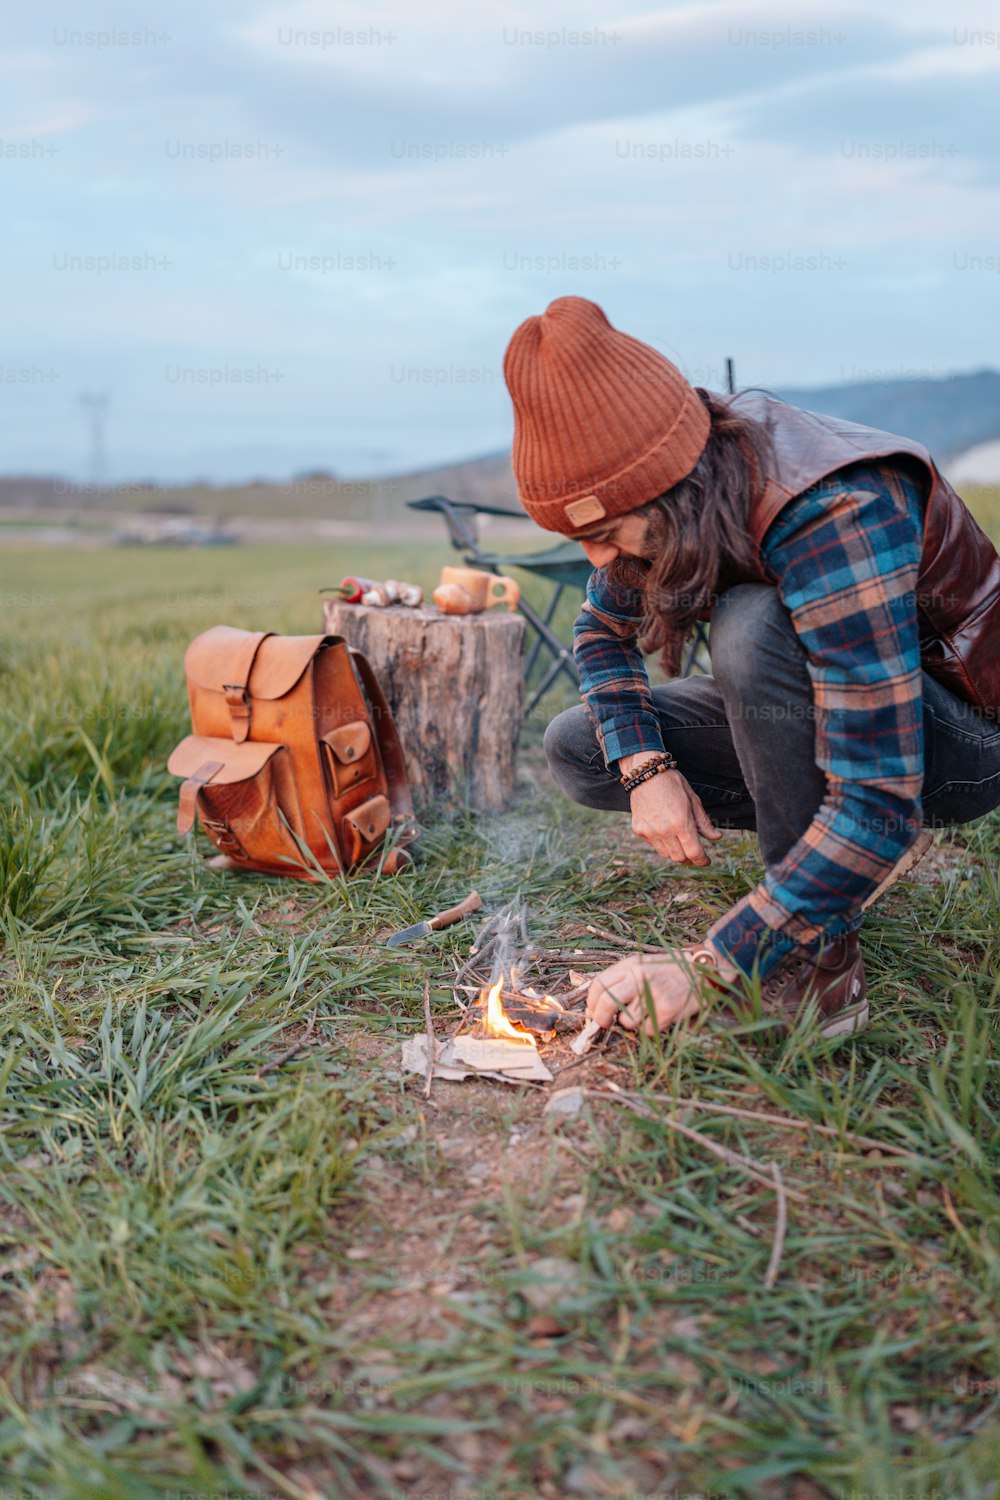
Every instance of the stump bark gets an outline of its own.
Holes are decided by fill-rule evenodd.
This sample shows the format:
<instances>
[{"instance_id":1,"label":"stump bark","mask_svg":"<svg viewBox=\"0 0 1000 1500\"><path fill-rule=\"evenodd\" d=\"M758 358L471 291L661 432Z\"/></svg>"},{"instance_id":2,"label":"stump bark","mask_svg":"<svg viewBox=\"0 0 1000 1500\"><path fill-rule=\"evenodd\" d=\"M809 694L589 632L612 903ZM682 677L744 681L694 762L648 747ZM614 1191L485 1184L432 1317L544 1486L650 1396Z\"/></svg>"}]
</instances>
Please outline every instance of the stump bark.
<instances>
[{"instance_id":1,"label":"stump bark","mask_svg":"<svg viewBox=\"0 0 1000 1500\"><path fill-rule=\"evenodd\" d=\"M517 746L523 710L523 656L526 625L522 616L502 610L468 615L442 615L435 607L372 607L329 600L324 602L325 631L341 637L368 657L383 688L399 732L415 802L426 808L453 808L468 800L475 808L496 811L508 808L513 800Z\"/></svg>"}]
</instances>

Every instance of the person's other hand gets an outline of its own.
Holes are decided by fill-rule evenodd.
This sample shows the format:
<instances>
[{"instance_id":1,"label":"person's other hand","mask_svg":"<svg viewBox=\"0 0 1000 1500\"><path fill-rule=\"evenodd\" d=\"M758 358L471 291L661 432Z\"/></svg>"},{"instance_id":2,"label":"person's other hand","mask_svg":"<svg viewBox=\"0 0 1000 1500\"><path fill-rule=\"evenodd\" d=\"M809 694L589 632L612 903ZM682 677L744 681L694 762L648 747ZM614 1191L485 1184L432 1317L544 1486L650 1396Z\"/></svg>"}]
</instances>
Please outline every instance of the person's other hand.
<instances>
[{"instance_id":1,"label":"person's other hand","mask_svg":"<svg viewBox=\"0 0 1000 1500\"><path fill-rule=\"evenodd\" d=\"M679 771L660 772L636 787L630 795L632 830L662 856L678 863L704 867L711 863L700 839L716 841L722 837L722 831L715 826L697 794ZM647 757L633 757L637 769ZM627 774L628 762L622 761L621 774Z\"/></svg>"}]
</instances>

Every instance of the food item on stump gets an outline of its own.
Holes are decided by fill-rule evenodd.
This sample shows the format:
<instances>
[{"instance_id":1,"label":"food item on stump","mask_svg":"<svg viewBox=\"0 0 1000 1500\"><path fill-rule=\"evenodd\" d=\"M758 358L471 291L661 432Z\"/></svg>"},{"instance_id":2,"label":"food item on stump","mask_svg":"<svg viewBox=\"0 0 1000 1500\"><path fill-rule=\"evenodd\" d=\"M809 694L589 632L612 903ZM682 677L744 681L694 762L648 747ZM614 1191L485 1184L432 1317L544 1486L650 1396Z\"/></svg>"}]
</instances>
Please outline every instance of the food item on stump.
<instances>
[{"instance_id":1,"label":"food item on stump","mask_svg":"<svg viewBox=\"0 0 1000 1500\"><path fill-rule=\"evenodd\" d=\"M419 607L423 602L424 598L423 589L419 585L390 579L385 582L384 588L389 591L394 601L410 608Z\"/></svg>"}]
</instances>

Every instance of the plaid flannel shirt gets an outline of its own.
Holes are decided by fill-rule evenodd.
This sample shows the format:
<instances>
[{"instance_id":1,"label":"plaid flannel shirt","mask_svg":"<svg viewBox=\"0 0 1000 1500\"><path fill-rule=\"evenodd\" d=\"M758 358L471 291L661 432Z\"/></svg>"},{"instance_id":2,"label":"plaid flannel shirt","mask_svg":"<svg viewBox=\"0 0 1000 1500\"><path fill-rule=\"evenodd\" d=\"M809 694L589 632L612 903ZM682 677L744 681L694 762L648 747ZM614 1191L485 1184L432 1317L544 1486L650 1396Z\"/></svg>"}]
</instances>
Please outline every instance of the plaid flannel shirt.
<instances>
[{"instance_id":1,"label":"plaid flannel shirt","mask_svg":"<svg viewBox=\"0 0 1000 1500\"><path fill-rule=\"evenodd\" d=\"M827 793L810 827L756 888L709 928L709 936L742 970L766 975L795 943L811 943L858 927L861 904L916 836L920 826L923 771L922 687L916 597L925 504L917 484L902 469L867 461L830 476L784 506L763 539L761 554L805 651L816 709L816 762L826 777ZM642 617L641 584L643 564L623 562L593 572L574 632L574 651L581 675L581 689L608 765L630 754L664 749L637 636Z\"/></svg>"}]
</instances>

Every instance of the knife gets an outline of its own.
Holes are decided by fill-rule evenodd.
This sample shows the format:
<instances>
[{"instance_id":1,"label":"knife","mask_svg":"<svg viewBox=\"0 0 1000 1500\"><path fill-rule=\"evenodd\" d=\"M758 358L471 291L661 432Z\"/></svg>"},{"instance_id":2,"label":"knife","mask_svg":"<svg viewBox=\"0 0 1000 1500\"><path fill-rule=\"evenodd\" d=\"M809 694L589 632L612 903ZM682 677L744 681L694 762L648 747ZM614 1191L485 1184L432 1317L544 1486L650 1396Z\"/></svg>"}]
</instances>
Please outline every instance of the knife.
<instances>
[{"instance_id":1,"label":"knife","mask_svg":"<svg viewBox=\"0 0 1000 1500\"><path fill-rule=\"evenodd\" d=\"M392 948L407 944L426 936L433 931L442 929L481 909L483 904L478 892L473 891L462 903L431 918L396 932L386 940L386 946Z\"/></svg>"}]
</instances>

